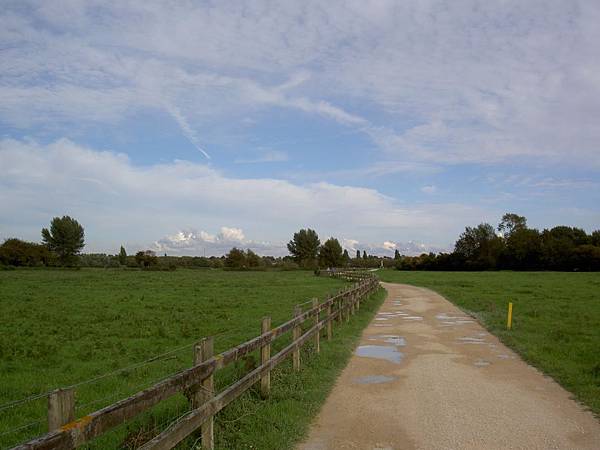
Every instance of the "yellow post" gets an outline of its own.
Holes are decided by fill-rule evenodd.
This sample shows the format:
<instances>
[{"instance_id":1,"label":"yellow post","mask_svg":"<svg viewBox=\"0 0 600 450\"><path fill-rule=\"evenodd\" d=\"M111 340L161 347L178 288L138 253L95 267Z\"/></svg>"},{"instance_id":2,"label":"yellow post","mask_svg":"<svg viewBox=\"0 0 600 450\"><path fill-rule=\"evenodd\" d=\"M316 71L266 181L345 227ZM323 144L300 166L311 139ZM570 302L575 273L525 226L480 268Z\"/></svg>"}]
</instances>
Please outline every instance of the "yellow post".
<instances>
[{"instance_id":1,"label":"yellow post","mask_svg":"<svg viewBox=\"0 0 600 450\"><path fill-rule=\"evenodd\" d=\"M512 312L513 306L512 302L509 302L508 307L507 330L511 330L512 326Z\"/></svg>"}]
</instances>

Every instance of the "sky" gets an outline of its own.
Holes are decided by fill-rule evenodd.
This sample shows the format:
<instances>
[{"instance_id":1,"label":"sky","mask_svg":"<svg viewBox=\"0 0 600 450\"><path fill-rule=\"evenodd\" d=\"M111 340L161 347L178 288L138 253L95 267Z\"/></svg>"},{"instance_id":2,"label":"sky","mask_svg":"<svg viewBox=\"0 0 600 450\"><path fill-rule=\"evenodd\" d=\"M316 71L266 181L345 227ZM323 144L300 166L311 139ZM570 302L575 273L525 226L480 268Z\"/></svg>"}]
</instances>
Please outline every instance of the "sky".
<instances>
[{"instance_id":1,"label":"sky","mask_svg":"<svg viewBox=\"0 0 600 450\"><path fill-rule=\"evenodd\" d=\"M116 253L122 244L130 252L146 248L173 255L219 255L235 245L265 254L287 255L285 244L299 228L314 228L323 240L335 235L351 253L358 249L382 255L451 249L464 227L486 222L496 225L505 211L525 215L531 227L547 228L560 224L581 227L589 232L600 227L600 7L598 1L327 1L156 1L2 0L0 11L0 239L16 237L39 242L41 229L55 216L72 215L86 228L86 252Z\"/></svg>"}]
</instances>

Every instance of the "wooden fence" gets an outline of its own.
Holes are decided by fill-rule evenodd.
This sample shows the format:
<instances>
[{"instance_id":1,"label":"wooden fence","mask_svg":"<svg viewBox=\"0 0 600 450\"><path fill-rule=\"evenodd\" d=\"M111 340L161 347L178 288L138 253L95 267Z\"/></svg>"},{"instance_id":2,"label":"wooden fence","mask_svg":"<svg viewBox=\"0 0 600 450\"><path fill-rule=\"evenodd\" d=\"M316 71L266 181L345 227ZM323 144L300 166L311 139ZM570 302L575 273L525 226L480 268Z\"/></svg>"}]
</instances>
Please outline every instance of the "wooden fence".
<instances>
[{"instance_id":1,"label":"wooden fence","mask_svg":"<svg viewBox=\"0 0 600 450\"><path fill-rule=\"evenodd\" d=\"M352 280L353 285L320 303L315 298L310 309L303 313L299 305L295 306L293 318L272 329L270 316L262 319L261 335L214 356L212 337L203 339L195 348L194 365L156 384L129 397L75 420L74 415L74 389L56 390L48 397L48 423L50 432L15 448L20 449L73 449L105 433L178 393L184 394L190 401L190 411L176 422L141 447L143 449L170 449L197 430L201 429L202 449L214 449L213 416L259 381L262 397L270 396L270 371L292 354L293 370L299 371L301 366L300 349L307 342L314 341L314 351L319 353L322 330L327 330L323 334L328 340L332 339L334 322L347 322L360 307L360 303L379 287L378 281L373 275L354 271L336 271L330 270L321 274ZM214 393L213 382L215 372L248 355L260 349L261 358L260 365L237 381L218 393ZM292 342L273 356L271 356L271 343L291 330L293 338ZM312 325L303 334L301 325L308 321Z\"/></svg>"}]
</instances>

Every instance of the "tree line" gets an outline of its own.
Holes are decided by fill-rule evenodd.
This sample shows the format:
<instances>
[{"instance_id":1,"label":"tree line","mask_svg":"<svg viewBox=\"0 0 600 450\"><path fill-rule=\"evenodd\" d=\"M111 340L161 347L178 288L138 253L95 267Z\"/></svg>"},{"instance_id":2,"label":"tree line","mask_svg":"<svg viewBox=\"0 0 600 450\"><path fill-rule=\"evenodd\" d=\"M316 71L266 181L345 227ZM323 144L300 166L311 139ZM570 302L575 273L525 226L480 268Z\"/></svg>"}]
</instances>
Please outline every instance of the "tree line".
<instances>
[{"instance_id":1,"label":"tree line","mask_svg":"<svg viewBox=\"0 0 600 450\"><path fill-rule=\"evenodd\" d=\"M117 255L99 254L81 254L84 244L84 229L76 220L68 216L53 218L49 229L41 229L42 243L27 242L16 238L6 239L0 247L0 266L66 266L70 267L139 268L147 270L173 270L179 268L222 268L230 270L303 269L315 270L331 267L354 267L361 268L394 267L401 270L532 270L587 271L600 271L600 229L587 234L585 230L576 227L560 226L542 230L527 227L527 218L513 213L506 213L496 228L486 222L466 229L456 241L453 252L447 253L425 253L418 256L403 256L397 249L393 258L368 255L366 251L357 250L353 258L333 236L322 243L315 230L308 228L297 231L287 245L290 255L282 257L260 256L250 249L232 248L226 255L218 257L178 256L159 256L152 250L139 251L134 255L128 255L123 245Z\"/></svg>"},{"instance_id":2,"label":"tree line","mask_svg":"<svg viewBox=\"0 0 600 450\"><path fill-rule=\"evenodd\" d=\"M600 271L600 229L587 234L585 230L575 227L561 226L540 230L528 227L526 217L511 213L506 213L496 228L488 223L483 223L473 227L466 227L464 232L459 236L452 253L424 254L415 257L397 256L395 266L401 270L545 270L568 271Z\"/></svg>"}]
</instances>

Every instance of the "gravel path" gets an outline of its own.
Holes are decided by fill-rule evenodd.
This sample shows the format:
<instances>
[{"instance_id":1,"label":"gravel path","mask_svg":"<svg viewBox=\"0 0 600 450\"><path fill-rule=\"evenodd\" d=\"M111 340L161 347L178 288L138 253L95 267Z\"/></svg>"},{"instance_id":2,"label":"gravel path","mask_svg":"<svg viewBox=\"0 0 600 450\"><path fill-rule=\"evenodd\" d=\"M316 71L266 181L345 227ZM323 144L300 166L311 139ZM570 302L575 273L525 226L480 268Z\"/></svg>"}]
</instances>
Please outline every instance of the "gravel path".
<instances>
[{"instance_id":1,"label":"gravel path","mask_svg":"<svg viewBox=\"0 0 600 450\"><path fill-rule=\"evenodd\" d=\"M298 450L347 449L573 449L600 449L600 422L571 399L568 393L556 383L528 365L476 322L438 294L426 289L406 285L382 283L389 295L373 322L365 329L360 345L344 370L312 427L307 439Z\"/></svg>"}]
</instances>

